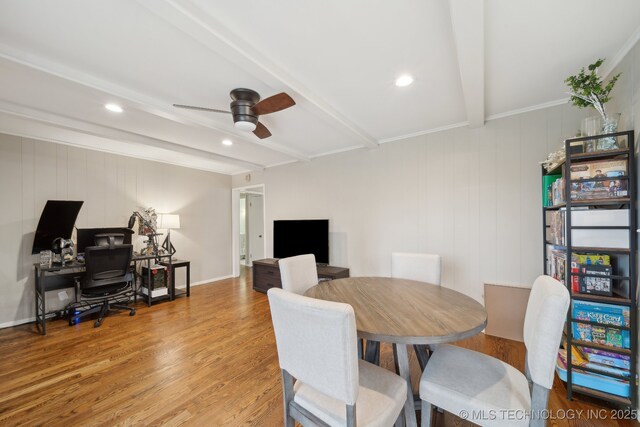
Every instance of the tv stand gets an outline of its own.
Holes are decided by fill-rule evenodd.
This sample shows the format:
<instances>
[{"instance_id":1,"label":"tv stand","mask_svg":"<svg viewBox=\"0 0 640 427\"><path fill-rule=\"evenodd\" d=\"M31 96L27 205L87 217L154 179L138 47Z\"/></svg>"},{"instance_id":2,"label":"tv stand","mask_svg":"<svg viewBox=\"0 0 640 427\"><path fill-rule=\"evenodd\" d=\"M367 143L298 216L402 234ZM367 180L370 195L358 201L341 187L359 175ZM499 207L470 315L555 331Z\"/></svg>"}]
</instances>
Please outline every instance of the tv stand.
<instances>
[{"instance_id":1,"label":"tv stand","mask_svg":"<svg viewBox=\"0 0 640 427\"><path fill-rule=\"evenodd\" d=\"M253 261L253 289L260 292L266 293L272 287L282 287L278 259L270 258ZM330 280L349 277L349 270L348 268L317 264L318 279L326 279Z\"/></svg>"}]
</instances>

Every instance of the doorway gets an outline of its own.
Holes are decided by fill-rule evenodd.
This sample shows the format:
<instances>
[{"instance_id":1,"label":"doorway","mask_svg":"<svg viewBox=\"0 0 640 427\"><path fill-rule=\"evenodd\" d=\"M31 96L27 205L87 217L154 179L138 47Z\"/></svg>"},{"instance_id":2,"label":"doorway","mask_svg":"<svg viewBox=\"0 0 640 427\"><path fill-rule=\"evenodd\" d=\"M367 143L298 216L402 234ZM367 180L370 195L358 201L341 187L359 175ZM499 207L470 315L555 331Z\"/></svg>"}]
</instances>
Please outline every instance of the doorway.
<instances>
[{"instance_id":1,"label":"doorway","mask_svg":"<svg viewBox=\"0 0 640 427\"><path fill-rule=\"evenodd\" d=\"M262 259L266 256L265 219L265 202L264 185L237 188L232 190L232 202L233 258L233 276L238 277L240 273L240 266L252 267L252 260Z\"/></svg>"}]
</instances>

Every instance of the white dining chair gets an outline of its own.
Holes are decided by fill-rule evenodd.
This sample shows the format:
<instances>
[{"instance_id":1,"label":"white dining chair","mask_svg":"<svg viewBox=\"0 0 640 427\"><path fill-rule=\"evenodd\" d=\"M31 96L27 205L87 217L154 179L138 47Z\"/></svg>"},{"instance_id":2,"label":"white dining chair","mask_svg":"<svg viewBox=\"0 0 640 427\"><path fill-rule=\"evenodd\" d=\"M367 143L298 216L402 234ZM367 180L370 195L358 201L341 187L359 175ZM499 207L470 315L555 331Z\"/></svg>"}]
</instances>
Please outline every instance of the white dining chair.
<instances>
[{"instance_id":1,"label":"white dining chair","mask_svg":"<svg viewBox=\"0 0 640 427\"><path fill-rule=\"evenodd\" d=\"M349 304L314 299L275 288L268 290L268 295L283 383L285 427L294 427L294 420L306 426L391 426L401 421L400 415L407 397L407 385L404 379L387 370L358 359L357 354L355 317L353 309Z\"/></svg>"},{"instance_id":2,"label":"white dining chair","mask_svg":"<svg viewBox=\"0 0 640 427\"><path fill-rule=\"evenodd\" d=\"M302 295L311 287L318 284L318 279L316 262L314 254L305 254L281 259L278 261L281 277L282 288L287 291Z\"/></svg>"},{"instance_id":3,"label":"white dining chair","mask_svg":"<svg viewBox=\"0 0 640 427\"><path fill-rule=\"evenodd\" d=\"M441 256L437 254L415 253L405 253L395 252L391 254L391 277L412 280L428 283L441 286ZM431 348L426 345L414 345L414 350L421 369L423 371L430 356ZM394 357L396 352L394 347Z\"/></svg>"},{"instance_id":4,"label":"white dining chair","mask_svg":"<svg viewBox=\"0 0 640 427\"><path fill-rule=\"evenodd\" d=\"M481 353L450 345L439 346L432 355L420 380L420 396L422 400L422 427L431 426L432 404L453 414L461 414L464 410L469 416L468 420L483 426L545 426L544 417L524 417L529 413L542 415L548 404L549 391L552 387L557 354L570 300L568 291L563 284L548 276L539 276L532 287L525 315L524 332L524 341L527 352L525 358L525 374L505 362Z\"/></svg>"},{"instance_id":5,"label":"white dining chair","mask_svg":"<svg viewBox=\"0 0 640 427\"><path fill-rule=\"evenodd\" d=\"M436 254L416 253L403 253L395 252L391 254L391 277L425 282L436 285L441 285L441 256Z\"/></svg>"},{"instance_id":6,"label":"white dining chair","mask_svg":"<svg viewBox=\"0 0 640 427\"><path fill-rule=\"evenodd\" d=\"M281 259L278 261L281 277L282 289L291 292L302 295L310 288L318 284L317 266L314 254L305 254ZM358 353L361 358L364 351L364 344L362 339L358 339Z\"/></svg>"}]
</instances>

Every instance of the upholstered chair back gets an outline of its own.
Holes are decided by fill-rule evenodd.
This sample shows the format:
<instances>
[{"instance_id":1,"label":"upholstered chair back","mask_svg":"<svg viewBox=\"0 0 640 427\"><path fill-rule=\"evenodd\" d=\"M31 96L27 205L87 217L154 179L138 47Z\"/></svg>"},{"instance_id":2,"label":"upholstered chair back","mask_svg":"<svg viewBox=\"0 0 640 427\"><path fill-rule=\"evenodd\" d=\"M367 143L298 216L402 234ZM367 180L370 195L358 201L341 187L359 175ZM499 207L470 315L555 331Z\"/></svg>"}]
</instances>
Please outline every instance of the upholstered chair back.
<instances>
[{"instance_id":1,"label":"upholstered chair back","mask_svg":"<svg viewBox=\"0 0 640 427\"><path fill-rule=\"evenodd\" d=\"M299 381L315 389L348 405L354 405L358 397L359 381L355 318L353 308L347 304L320 300L302 296L277 288L270 288L268 295L276 341L280 368L286 371Z\"/></svg>"},{"instance_id":2,"label":"upholstered chair back","mask_svg":"<svg viewBox=\"0 0 640 427\"><path fill-rule=\"evenodd\" d=\"M308 254L280 259L278 262L281 276L282 288L287 291L302 295L311 287L318 284L317 268L314 254Z\"/></svg>"},{"instance_id":3,"label":"upholstered chair back","mask_svg":"<svg viewBox=\"0 0 640 427\"><path fill-rule=\"evenodd\" d=\"M395 278L400 278L425 282L437 285L441 285L441 259L440 255L434 254L406 253L400 253L396 252L391 254L391 276Z\"/></svg>"},{"instance_id":4,"label":"upholstered chair back","mask_svg":"<svg viewBox=\"0 0 640 427\"><path fill-rule=\"evenodd\" d=\"M547 389L551 389L553 382L554 372L559 345L561 340L563 327L566 319L570 301L569 292L563 284L548 276L539 276L535 281L532 287L525 315L524 330L524 340L527 351L527 364L531 379L535 383Z\"/></svg>"}]
</instances>

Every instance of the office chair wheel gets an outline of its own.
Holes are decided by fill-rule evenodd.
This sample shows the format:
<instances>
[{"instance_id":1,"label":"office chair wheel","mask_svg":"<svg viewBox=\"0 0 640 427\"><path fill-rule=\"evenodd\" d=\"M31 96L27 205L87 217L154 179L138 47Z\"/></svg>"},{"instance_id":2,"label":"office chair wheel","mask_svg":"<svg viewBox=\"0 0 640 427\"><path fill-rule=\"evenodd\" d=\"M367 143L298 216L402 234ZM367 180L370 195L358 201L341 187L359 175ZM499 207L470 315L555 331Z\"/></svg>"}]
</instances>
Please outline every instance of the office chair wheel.
<instances>
[{"instance_id":1,"label":"office chair wheel","mask_svg":"<svg viewBox=\"0 0 640 427\"><path fill-rule=\"evenodd\" d=\"M100 327L102 322L101 320L97 320L94 324L94 328Z\"/></svg>"},{"instance_id":2,"label":"office chair wheel","mask_svg":"<svg viewBox=\"0 0 640 427\"><path fill-rule=\"evenodd\" d=\"M132 316L136 315L135 314L135 310L133 307L130 311L129 315Z\"/></svg>"}]
</instances>

